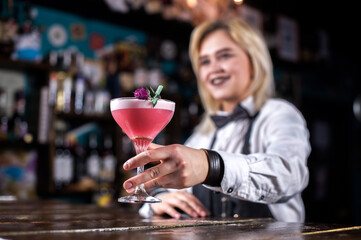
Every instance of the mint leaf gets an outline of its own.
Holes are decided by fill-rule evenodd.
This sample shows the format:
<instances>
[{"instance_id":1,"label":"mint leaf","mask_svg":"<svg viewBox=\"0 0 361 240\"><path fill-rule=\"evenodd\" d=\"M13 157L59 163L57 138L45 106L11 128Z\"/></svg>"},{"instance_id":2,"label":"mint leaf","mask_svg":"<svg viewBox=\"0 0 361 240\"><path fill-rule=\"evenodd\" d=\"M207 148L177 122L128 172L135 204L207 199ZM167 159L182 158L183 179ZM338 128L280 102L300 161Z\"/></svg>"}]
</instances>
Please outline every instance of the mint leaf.
<instances>
[{"instance_id":1,"label":"mint leaf","mask_svg":"<svg viewBox=\"0 0 361 240\"><path fill-rule=\"evenodd\" d=\"M155 92L152 88L151 86L150 89L150 94L151 92L150 96L152 97L155 97Z\"/></svg>"},{"instance_id":2,"label":"mint leaf","mask_svg":"<svg viewBox=\"0 0 361 240\"><path fill-rule=\"evenodd\" d=\"M162 98L161 97L160 94L163 88L162 84L161 86L160 84L155 92L152 88L152 87L147 88L147 90L149 94L148 100L150 100L153 104L153 109L157 103L158 99Z\"/></svg>"},{"instance_id":3,"label":"mint leaf","mask_svg":"<svg viewBox=\"0 0 361 240\"><path fill-rule=\"evenodd\" d=\"M157 94L154 96L160 96L161 90L162 92L163 86L161 85L159 85L157 89L155 94Z\"/></svg>"},{"instance_id":4,"label":"mint leaf","mask_svg":"<svg viewBox=\"0 0 361 240\"><path fill-rule=\"evenodd\" d=\"M154 98L151 100L153 104L153 109L157 103L158 99L156 96L155 98Z\"/></svg>"}]
</instances>

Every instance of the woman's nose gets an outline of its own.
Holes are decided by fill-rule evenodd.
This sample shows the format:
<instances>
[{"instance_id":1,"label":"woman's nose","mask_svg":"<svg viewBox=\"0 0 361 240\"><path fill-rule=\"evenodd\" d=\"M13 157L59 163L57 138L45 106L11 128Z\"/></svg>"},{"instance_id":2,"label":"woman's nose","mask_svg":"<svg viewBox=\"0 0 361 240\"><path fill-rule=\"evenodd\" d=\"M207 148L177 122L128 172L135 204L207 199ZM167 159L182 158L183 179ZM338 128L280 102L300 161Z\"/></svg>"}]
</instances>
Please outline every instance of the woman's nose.
<instances>
[{"instance_id":1,"label":"woman's nose","mask_svg":"<svg viewBox=\"0 0 361 240\"><path fill-rule=\"evenodd\" d=\"M210 72L211 73L215 73L222 72L223 70L222 66L219 62L215 61L212 61L209 68Z\"/></svg>"}]
</instances>

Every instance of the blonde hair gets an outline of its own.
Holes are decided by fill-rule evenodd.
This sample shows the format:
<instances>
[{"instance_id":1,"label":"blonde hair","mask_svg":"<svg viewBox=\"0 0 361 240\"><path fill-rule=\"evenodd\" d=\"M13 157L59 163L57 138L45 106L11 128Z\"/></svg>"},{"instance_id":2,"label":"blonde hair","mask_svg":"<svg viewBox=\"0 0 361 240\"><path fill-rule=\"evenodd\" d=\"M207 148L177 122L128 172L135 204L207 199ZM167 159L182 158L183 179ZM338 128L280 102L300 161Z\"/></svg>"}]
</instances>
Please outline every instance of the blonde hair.
<instances>
[{"instance_id":1,"label":"blonde hair","mask_svg":"<svg viewBox=\"0 0 361 240\"><path fill-rule=\"evenodd\" d=\"M249 58L252 69L252 82L248 90L253 95L255 106L258 110L262 107L265 102L274 95L273 67L271 58L265 42L262 36L258 32L242 19L235 17L230 18L207 21L201 24L193 30L190 41L189 53L192 64L192 66L197 78L199 93L204 107L207 113L213 113L220 110L220 102L213 98L199 78L199 61L200 47L205 37L217 30L225 30L233 40L236 43L246 52Z\"/></svg>"}]
</instances>

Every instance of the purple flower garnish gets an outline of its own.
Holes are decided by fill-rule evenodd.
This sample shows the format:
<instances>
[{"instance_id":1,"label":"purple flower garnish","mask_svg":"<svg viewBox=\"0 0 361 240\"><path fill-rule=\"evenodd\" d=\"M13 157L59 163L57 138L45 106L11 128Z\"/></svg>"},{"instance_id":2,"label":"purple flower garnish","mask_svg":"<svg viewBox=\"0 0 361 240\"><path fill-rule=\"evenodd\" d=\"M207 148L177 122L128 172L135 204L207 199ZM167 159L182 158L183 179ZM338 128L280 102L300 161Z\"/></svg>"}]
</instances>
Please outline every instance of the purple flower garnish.
<instances>
[{"instance_id":1,"label":"purple flower garnish","mask_svg":"<svg viewBox=\"0 0 361 240\"><path fill-rule=\"evenodd\" d=\"M140 88L136 90L135 90L134 94L135 98L140 99L147 100L149 96L149 95L148 91L144 88Z\"/></svg>"},{"instance_id":2,"label":"purple flower garnish","mask_svg":"<svg viewBox=\"0 0 361 240\"><path fill-rule=\"evenodd\" d=\"M135 90L134 94L135 98L144 100L148 100L152 102L154 108L157 103L157 101L161 98L160 94L163 88L162 84L161 86L160 84L155 92L152 88L151 86L149 89L141 88Z\"/></svg>"}]
</instances>

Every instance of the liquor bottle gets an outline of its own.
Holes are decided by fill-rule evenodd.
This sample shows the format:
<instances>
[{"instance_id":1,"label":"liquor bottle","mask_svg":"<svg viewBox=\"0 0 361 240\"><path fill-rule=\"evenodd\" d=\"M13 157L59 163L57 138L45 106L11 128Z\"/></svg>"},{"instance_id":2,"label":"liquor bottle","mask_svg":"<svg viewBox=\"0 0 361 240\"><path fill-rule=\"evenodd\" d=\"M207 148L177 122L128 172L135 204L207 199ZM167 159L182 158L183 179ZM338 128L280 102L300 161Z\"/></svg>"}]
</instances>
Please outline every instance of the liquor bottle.
<instances>
[{"instance_id":1,"label":"liquor bottle","mask_svg":"<svg viewBox=\"0 0 361 240\"><path fill-rule=\"evenodd\" d=\"M56 111L60 113L63 110L64 106L64 88L63 90L64 85L63 83L66 76L65 72L61 71L57 72L57 86L56 101L55 105Z\"/></svg>"},{"instance_id":2,"label":"liquor bottle","mask_svg":"<svg viewBox=\"0 0 361 240\"><path fill-rule=\"evenodd\" d=\"M92 90L88 90L85 92L84 103L84 114L90 115L94 113L95 111L95 92Z\"/></svg>"},{"instance_id":3,"label":"liquor bottle","mask_svg":"<svg viewBox=\"0 0 361 240\"><path fill-rule=\"evenodd\" d=\"M87 174L86 169L86 149L80 144L76 144L74 147L74 182L76 182L77 183L82 181Z\"/></svg>"},{"instance_id":4,"label":"liquor bottle","mask_svg":"<svg viewBox=\"0 0 361 240\"><path fill-rule=\"evenodd\" d=\"M107 135L104 140L104 148L103 157L102 172L102 180L105 182L111 183L113 182L115 178L116 164L116 158L114 154L112 149L113 147L112 137L109 135Z\"/></svg>"},{"instance_id":5,"label":"liquor bottle","mask_svg":"<svg viewBox=\"0 0 361 240\"><path fill-rule=\"evenodd\" d=\"M64 112L66 113L70 111L71 89L72 88L71 77L68 73L71 63L71 53L68 49L64 51L58 51L58 59L55 68L57 73L56 74L57 82L56 87L57 85L56 100L56 108L57 112ZM66 102L68 99L69 103Z\"/></svg>"},{"instance_id":6,"label":"liquor bottle","mask_svg":"<svg viewBox=\"0 0 361 240\"><path fill-rule=\"evenodd\" d=\"M53 178L55 186L55 189L60 190L64 185L64 169L63 167L64 163L63 158L64 160L64 156L63 151L64 153L63 144L63 139L61 135L59 134L58 133L55 139L55 145L56 149L55 154L53 172Z\"/></svg>"},{"instance_id":7,"label":"liquor bottle","mask_svg":"<svg viewBox=\"0 0 361 240\"><path fill-rule=\"evenodd\" d=\"M78 50L70 49L65 52L66 57L63 59L67 59L65 62L64 68L67 72L67 76L64 81L64 113L73 112L80 115L83 111L83 102L84 94L86 86L84 77L83 72L84 58L83 54L76 52Z\"/></svg>"},{"instance_id":8,"label":"liquor bottle","mask_svg":"<svg viewBox=\"0 0 361 240\"><path fill-rule=\"evenodd\" d=\"M90 152L86 162L87 175L97 183L99 180L100 169L101 159L97 150L98 145L97 136L96 134L91 134L89 137L89 146Z\"/></svg>"},{"instance_id":9,"label":"liquor bottle","mask_svg":"<svg viewBox=\"0 0 361 240\"><path fill-rule=\"evenodd\" d=\"M64 141L63 160L63 171L64 185L67 185L74 181L74 160L73 145L74 145L71 139L67 138L65 134L64 133L64 138L63 143Z\"/></svg>"},{"instance_id":10,"label":"liquor bottle","mask_svg":"<svg viewBox=\"0 0 361 240\"><path fill-rule=\"evenodd\" d=\"M102 156L102 163L100 177L99 190L95 197L96 203L100 206L105 207L110 205L112 201L114 193L113 185L115 177L116 165L116 158L114 155L112 150L113 146L112 139L111 135L106 135L104 139L104 148Z\"/></svg>"},{"instance_id":11,"label":"liquor bottle","mask_svg":"<svg viewBox=\"0 0 361 240\"><path fill-rule=\"evenodd\" d=\"M23 139L23 137L27 134L28 130L28 124L25 118L25 111L26 103L25 94L23 90L19 90L15 93L14 106L13 115L9 122L9 131L11 131L14 138L15 139Z\"/></svg>"},{"instance_id":12,"label":"liquor bottle","mask_svg":"<svg viewBox=\"0 0 361 240\"><path fill-rule=\"evenodd\" d=\"M74 173L74 159L69 148L65 148L63 151L62 161L63 167L62 165L63 179L64 185L66 185L73 181Z\"/></svg>"},{"instance_id":13,"label":"liquor bottle","mask_svg":"<svg viewBox=\"0 0 361 240\"><path fill-rule=\"evenodd\" d=\"M75 66L74 73L73 72L74 86L74 110L75 114L82 114L84 109L84 96L86 88L86 81L85 77L83 73L84 63L84 55L81 53L76 53L75 58L72 65Z\"/></svg>"},{"instance_id":14,"label":"liquor bottle","mask_svg":"<svg viewBox=\"0 0 361 240\"><path fill-rule=\"evenodd\" d=\"M7 139L8 129L8 117L5 115L4 115L0 117L0 140L3 139Z\"/></svg>"},{"instance_id":15,"label":"liquor bottle","mask_svg":"<svg viewBox=\"0 0 361 240\"><path fill-rule=\"evenodd\" d=\"M62 84L58 81L59 75L63 68L63 51L61 50L54 50L49 53L49 64L52 68L54 70L50 73L49 80L49 105L53 107L53 106L57 106L58 91ZM64 75L65 73L61 74Z\"/></svg>"},{"instance_id":16,"label":"liquor bottle","mask_svg":"<svg viewBox=\"0 0 361 240\"><path fill-rule=\"evenodd\" d=\"M70 76L69 75L65 77L63 84L63 112L66 113L70 113L71 109L71 105L72 87L72 80Z\"/></svg>"},{"instance_id":17,"label":"liquor bottle","mask_svg":"<svg viewBox=\"0 0 361 240\"><path fill-rule=\"evenodd\" d=\"M0 116L2 116L6 115L6 111L7 99L6 89L1 87L0 88Z\"/></svg>"},{"instance_id":18,"label":"liquor bottle","mask_svg":"<svg viewBox=\"0 0 361 240\"><path fill-rule=\"evenodd\" d=\"M56 103L57 92L58 84L57 78L57 74L55 71L50 73L49 86L49 94L48 100L49 104L51 107L55 105Z\"/></svg>"},{"instance_id":19,"label":"liquor bottle","mask_svg":"<svg viewBox=\"0 0 361 240\"><path fill-rule=\"evenodd\" d=\"M1 139L5 139L7 138L8 128L8 117L6 111L7 100L6 93L5 89L1 88L0 89L0 141Z\"/></svg>"},{"instance_id":20,"label":"liquor bottle","mask_svg":"<svg viewBox=\"0 0 361 240\"><path fill-rule=\"evenodd\" d=\"M48 142L49 140L49 131L51 123L51 116L52 108L49 104L49 87L45 86L42 86L40 90L39 112L38 129L38 141L40 144L44 144Z\"/></svg>"},{"instance_id":21,"label":"liquor bottle","mask_svg":"<svg viewBox=\"0 0 361 240\"><path fill-rule=\"evenodd\" d=\"M75 97L74 106L74 110L76 114L82 114L84 110L84 97L86 84L84 75L83 75L80 73L79 72L76 76L75 85Z\"/></svg>"}]
</instances>

